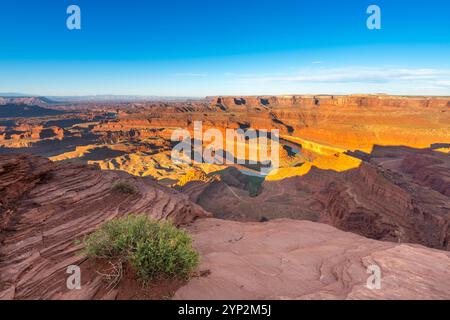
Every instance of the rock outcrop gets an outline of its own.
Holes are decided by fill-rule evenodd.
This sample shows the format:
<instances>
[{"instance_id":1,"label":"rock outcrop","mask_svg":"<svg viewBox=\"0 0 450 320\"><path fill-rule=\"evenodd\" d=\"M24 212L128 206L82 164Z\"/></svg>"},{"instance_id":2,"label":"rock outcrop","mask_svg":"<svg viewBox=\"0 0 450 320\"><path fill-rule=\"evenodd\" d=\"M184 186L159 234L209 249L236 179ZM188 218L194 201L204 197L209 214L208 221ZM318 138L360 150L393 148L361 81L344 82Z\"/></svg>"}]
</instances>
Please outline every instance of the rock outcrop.
<instances>
[{"instance_id":1,"label":"rock outcrop","mask_svg":"<svg viewBox=\"0 0 450 320\"><path fill-rule=\"evenodd\" d=\"M97 229L100 225L113 218L128 214L145 214L155 219L170 219L176 224L184 224L209 215L200 207L190 202L185 195L159 185L151 179L136 178L122 172L102 171L94 167L72 164L55 164L43 158L24 156L0 156L0 299L53 299L62 298L67 289L65 285L66 277L66 268L70 265L81 264L85 258L80 253L81 246L75 242ZM135 185L137 193L128 195L114 190L113 185L117 180L124 180ZM89 283L81 294L86 299L94 296L101 284L101 276Z\"/></svg>"},{"instance_id":2,"label":"rock outcrop","mask_svg":"<svg viewBox=\"0 0 450 320\"><path fill-rule=\"evenodd\" d=\"M309 299L450 299L450 253L408 244L399 244L370 240L354 234L341 231L327 225L303 221L277 220L266 223L244 223L211 219L201 219L189 228L194 238L194 242L202 257L200 269L209 271L209 276L194 279L176 292L174 299L279 299L283 300L296 299L302 300ZM366 286L375 266L381 271L380 289L370 289Z\"/></svg>"},{"instance_id":3,"label":"rock outcrop","mask_svg":"<svg viewBox=\"0 0 450 320\"><path fill-rule=\"evenodd\" d=\"M41 125L33 125L23 124L18 126L12 127L0 127L0 147L11 148L11 149L18 148L24 148L29 147L38 142L46 140L63 140L65 136L65 131L61 128L56 126L52 126L45 128Z\"/></svg>"}]
</instances>

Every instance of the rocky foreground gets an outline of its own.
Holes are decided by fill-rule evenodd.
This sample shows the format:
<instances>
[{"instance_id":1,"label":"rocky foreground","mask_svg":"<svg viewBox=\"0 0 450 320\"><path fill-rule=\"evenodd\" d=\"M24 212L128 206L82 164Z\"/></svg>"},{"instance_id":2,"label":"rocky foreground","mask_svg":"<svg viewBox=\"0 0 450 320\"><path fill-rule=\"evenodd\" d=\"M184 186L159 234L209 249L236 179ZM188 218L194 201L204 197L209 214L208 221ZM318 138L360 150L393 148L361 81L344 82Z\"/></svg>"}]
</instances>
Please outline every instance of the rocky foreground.
<instances>
[{"instance_id":1,"label":"rocky foreground","mask_svg":"<svg viewBox=\"0 0 450 320\"><path fill-rule=\"evenodd\" d=\"M27 156L0 156L0 299L119 299L124 297L121 287L115 290L104 290L104 277L90 270L85 257L80 252L82 245L79 241L110 219L132 213L144 213L156 219L171 219L176 224L186 226L193 236L202 261L199 271L202 276L193 278L189 283L174 292L174 299L217 299L221 298L240 299L408 299L450 299L450 253L416 245L371 240L355 234L345 232L323 224L285 219L261 223L245 223L211 219L210 214L189 200L187 196L171 189L160 186L153 179L134 177L122 172L104 171L78 164L54 163L42 158ZM81 265L82 271L82 289L69 291L66 286L67 268L71 265ZM371 265L380 266L382 273L381 290L370 290L365 287L368 276L366 268ZM134 184L138 190L135 194L124 194L112 188L116 180L124 180Z\"/></svg>"},{"instance_id":2,"label":"rocky foreground","mask_svg":"<svg viewBox=\"0 0 450 320\"><path fill-rule=\"evenodd\" d=\"M285 219L272 221L267 223L244 223L212 219L202 219L189 228L202 257L202 269L210 270L210 276L194 279L176 292L174 299L450 299L450 253L415 245L376 241L353 234L344 232L323 224ZM381 269L381 289L371 289L367 288L367 281L371 274L367 273L368 267L375 265Z\"/></svg>"},{"instance_id":3,"label":"rocky foreground","mask_svg":"<svg viewBox=\"0 0 450 320\"><path fill-rule=\"evenodd\" d=\"M78 265L87 259L79 252L82 247L78 242L108 220L131 213L146 214L155 219L169 219L178 225L188 223L199 217L205 217L210 215L200 207L190 202L185 195L159 185L151 179L134 178L126 173L100 170L82 165L58 165L44 158L25 156L0 156L0 299L60 299L66 290L66 270L69 265ZM98 274L92 282L83 286L77 297L85 299L92 298L101 285L101 278ZM138 191L134 194L124 194L113 189L113 184L119 180L127 181L135 186Z\"/></svg>"}]
</instances>

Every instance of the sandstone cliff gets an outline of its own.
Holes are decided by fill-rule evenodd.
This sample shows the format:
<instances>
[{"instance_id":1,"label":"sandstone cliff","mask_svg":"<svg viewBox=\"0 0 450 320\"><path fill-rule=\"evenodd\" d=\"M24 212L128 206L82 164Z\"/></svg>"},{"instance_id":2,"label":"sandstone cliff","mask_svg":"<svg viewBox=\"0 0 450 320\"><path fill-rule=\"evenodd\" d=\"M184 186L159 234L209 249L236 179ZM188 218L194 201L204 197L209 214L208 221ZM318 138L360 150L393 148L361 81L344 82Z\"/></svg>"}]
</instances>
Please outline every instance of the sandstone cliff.
<instances>
[{"instance_id":1,"label":"sandstone cliff","mask_svg":"<svg viewBox=\"0 0 450 320\"><path fill-rule=\"evenodd\" d=\"M374 145L397 145L425 148L434 143L450 143L450 99L446 97L405 97L374 95L355 95L351 96L272 96L250 97L208 97L209 104L198 103L187 106L152 106L138 112L122 113L118 120L102 123L94 128L95 132L146 131L158 129L167 129L166 137L170 137L170 130L177 128L191 129L193 121L202 121L205 130L209 128L235 128L278 129L287 138L291 137L304 139L321 144L352 150L371 152Z\"/></svg>"}]
</instances>

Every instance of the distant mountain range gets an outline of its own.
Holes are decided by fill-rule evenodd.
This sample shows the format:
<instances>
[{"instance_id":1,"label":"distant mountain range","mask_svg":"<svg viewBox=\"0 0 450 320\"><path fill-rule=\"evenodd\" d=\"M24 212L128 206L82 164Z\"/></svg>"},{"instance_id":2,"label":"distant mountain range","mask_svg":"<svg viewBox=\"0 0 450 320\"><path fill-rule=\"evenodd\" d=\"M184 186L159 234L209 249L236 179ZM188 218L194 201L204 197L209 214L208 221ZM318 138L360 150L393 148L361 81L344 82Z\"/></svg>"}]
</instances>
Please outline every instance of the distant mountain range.
<instances>
[{"instance_id":1,"label":"distant mountain range","mask_svg":"<svg viewBox=\"0 0 450 320\"><path fill-rule=\"evenodd\" d=\"M86 102L135 102L158 101L178 101L195 100L199 100L204 99L199 97L182 97L160 96L150 96L128 95L98 95L76 96L42 96L19 93L0 93L0 98L32 98L39 99L46 102L50 104L55 103L60 103L67 102L71 103Z\"/></svg>"},{"instance_id":2,"label":"distant mountain range","mask_svg":"<svg viewBox=\"0 0 450 320\"><path fill-rule=\"evenodd\" d=\"M57 102L45 97L21 96L12 95L8 96L1 96L0 94L0 106L5 105L11 104L26 105L30 105L41 106L41 107L54 104L57 103Z\"/></svg>"},{"instance_id":3,"label":"distant mountain range","mask_svg":"<svg viewBox=\"0 0 450 320\"><path fill-rule=\"evenodd\" d=\"M204 99L197 97L182 97L160 96L150 96L128 95L89 95L87 96L49 96L47 97L53 100L72 102L134 102L157 101L176 101L195 100Z\"/></svg>"},{"instance_id":4,"label":"distant mountain range","mask_svg":"<svg viewBox=\"0 0 450 320\"><path fill-rule=\"evenodd\" d=\"M0 92L0 97L32 97L33 95L24 94L20 93L8 93L10 92L4 93Z\"/></svg>"}]
</instances>

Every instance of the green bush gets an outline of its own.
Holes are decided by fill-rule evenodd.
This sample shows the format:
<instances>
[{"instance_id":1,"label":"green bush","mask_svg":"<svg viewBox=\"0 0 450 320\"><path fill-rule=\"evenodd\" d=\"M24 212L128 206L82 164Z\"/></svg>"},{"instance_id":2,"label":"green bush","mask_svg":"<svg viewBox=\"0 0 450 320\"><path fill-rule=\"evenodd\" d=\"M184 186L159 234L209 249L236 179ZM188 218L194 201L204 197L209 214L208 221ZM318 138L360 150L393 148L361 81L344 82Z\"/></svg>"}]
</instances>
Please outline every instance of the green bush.
<instances>
[{"instance_id":1,"label":"green bush","mask_svg":"<svg viewBox=\"0 0 450 320\"><path fill-rule=\"evenodd\" d=\"M126 194L135 194L137 193L137 189L136 186L131 183L131 182L123 180L121 180L113 184L112 190L117 191Z\"/></svg>"},{"instance_id":2,"label":"green bush","mask_svg":"<svg viewBox=\"0 0 450 320\"><path fill-rule=\"evenodd\" d=\"M248 176L246 185L246 189L249 193L250 197L256 197L261 193L262 189L262 185L264 181L264 178L255 176Z\"/></svg>"},{"instance_id":3,"label":"green bush","mask_svg":"<svg viewBox=\"0 0 450 320\"><path fill-rule=\"evenodd\" d=\"M168 221L160 222L152 220L145 216L130 216L116 219L106 223L97 231L85 239L85 251L88 257L99 259L108 259L123 262L129 262L136 270L139 276L144 280L151 280L157 278L174 278L179 277L188 278L198 265L199 261L199 254L192 248L192 241L187 232L178 229Z\"/></svg>"}]
</instances>

